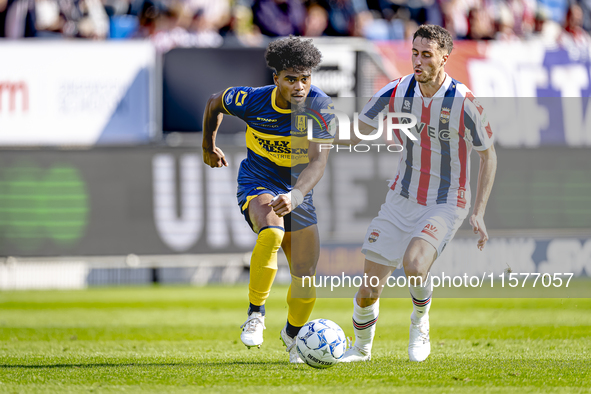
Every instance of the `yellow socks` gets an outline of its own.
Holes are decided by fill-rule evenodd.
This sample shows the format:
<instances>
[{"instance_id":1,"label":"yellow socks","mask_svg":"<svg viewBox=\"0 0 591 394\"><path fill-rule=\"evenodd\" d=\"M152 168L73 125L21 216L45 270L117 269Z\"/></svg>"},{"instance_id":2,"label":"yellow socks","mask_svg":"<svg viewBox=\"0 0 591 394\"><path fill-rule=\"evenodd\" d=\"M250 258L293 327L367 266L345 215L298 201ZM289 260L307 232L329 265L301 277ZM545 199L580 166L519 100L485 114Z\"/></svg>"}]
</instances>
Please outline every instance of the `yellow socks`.
<instances>
[{"instance_id":1,"label":"yellow socks","mask_svg":"<svg viewBox=\"0 0 591 394\"><path fill-rule=\"evenodd\" d=\"M292 275L292 279L287 296L287 302L289 307L288 314L288 323L296 327L300 327L307 323L313 309L316 299L316 288L310 284L308 280L303 281L302 278Z\"/></svg>"},{"instance_id":2,"label":"yellow socks","mask_svg":"<svg viewBox=\"0 0 591 394\"><path fill-rule=\"evenodd\" d=\"M249 296L250 303L257 306L263 305L268 297L277 271L277 252L281 245L284 235L284 228L276 226L269 226L259 230L257 241L252 253L250 269Z\"/></svg>"}]
</instances>

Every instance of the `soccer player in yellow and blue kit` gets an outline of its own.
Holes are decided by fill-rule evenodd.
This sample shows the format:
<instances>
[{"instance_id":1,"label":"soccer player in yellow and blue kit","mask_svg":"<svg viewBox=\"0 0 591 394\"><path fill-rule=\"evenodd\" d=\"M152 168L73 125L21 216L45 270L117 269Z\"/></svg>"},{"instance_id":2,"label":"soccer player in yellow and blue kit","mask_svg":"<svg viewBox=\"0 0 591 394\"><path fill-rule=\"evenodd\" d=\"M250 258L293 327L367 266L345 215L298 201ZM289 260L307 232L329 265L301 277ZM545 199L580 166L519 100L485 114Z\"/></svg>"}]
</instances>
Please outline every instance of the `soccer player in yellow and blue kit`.
<instances>
[{"instance_id":1,"label":"soccer player in yellow and blue kit","mask_svg":"<svg viewBox=\"0 0 591 394\"><path fill-rule=\"evenodd\" d=\"M274 85L259 87L231 87L210 97L205 110L203 133L203 162L214 168L228 165L221 149L215 145L215 137L224 114L239 117L247 123L246 135L247 157L241 164L238 177L238 204L247 221L258 237L251 257L248 318L242 327L241 340L247 347L260 346L263 341L265 306L277 269L277 251L282 248L289 262L292 280L287 296L288 310L287 324L280 332L292 363L302 363L295 348L295 337L302 326L308 321L315 302L314 288L303 289L302 276L314 276L319 255L319 241L316 215L312 199L312 189L322 177L328 157L328 149L320 149L321 144L333 142L328 128L333 116L320 113L323 109L333 109L331 101L321 90L311 85L311 73L321 62L321 53L310 41L295 36L271 42L265 54L267 65L274 70ZM307 138L308 118L312 121L312 138Z\"/></svg>"}]
</instances>

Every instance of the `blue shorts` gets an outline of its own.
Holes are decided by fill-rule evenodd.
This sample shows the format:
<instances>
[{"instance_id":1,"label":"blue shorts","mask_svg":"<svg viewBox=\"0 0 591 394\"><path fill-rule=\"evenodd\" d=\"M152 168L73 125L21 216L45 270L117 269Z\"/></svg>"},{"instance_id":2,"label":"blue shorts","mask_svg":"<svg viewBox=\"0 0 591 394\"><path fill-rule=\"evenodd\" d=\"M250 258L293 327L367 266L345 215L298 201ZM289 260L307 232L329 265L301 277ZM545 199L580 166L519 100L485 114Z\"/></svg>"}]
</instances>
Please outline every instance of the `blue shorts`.
<instances>
[{"instance_id":1,"label":"blue shorts","mask_svg":"<svg viewBox=\"0 0 591 394\"><path fill-rule=\"evenodd\" d=\"M238 204L246 220L252 229L253 227L249 217L248 208L249 201L257 196L263 194L270 194L275 196L289 192L292 186L282 185L280 186L265 180L254 183L239 183L237 193ZM284 217L284 226L286 232L297 231L317 223L317 218L312 198L313 190L304 197L304 202L294 210Z\"/></svg>"}]
</instances>

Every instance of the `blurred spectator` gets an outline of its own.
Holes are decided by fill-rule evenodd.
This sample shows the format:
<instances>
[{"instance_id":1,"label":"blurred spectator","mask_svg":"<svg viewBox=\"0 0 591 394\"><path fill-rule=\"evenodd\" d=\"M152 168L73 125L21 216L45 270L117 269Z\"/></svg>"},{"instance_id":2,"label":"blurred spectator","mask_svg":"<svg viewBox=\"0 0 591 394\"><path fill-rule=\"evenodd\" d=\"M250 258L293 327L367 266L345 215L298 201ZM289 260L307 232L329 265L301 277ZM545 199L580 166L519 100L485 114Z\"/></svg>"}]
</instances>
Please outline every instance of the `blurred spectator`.
<instances>
[{"instance_id":1,"label":"blurred spectator","mask_svg":"<svg viewBox=\"0 0 591 394\"><path fill-rule=\"evenodd\" d=\"M467 39L474 40L490 40L494 38L494 28L491 21L489 16L484 9L478 8L473 8L469 11L468 18L468 28Z\"/></svg>"},{"instance_id":2,"label":"blurred spectator","mask_svg":"<svg viewBox=\"0 0 591 394\"><path fill-rule=\"evenodd\" d=\"M324 32L328 26L328 13L325 8L321 6L316 3L312 3L307 9L307 13L305 27L305 35L311 37L315 37L323 35Z\"/></svg>"},{"instance_id":3,"label":"blurred spectator","mask_svg":"<svg viewBox=\"0 0 591 394\"><path fill-rule=\"evenodd\" d=\"M326 10L328 16L327 20L328 24L324 32L325 35L332 36L358 36L362 34L364 23L371 21L373 19L369 13L365 0L318 0L318 4Z\"/></svg>"},{"instance_id":4,"label":"blurred spectator","mask_svg":"<svg viewBox=\"0 0 591 394\"><path fill-rule=\"evenodd\" d=\"M266 41L259 28L253 24L253 16L251 8L243 4L236 4L232 9L232 14L229 23L223 31L224 45L236 46L259 47L266 46Z\"/></svg>"},{"instance_id":5,"label":"blurred spectator","mask_svg":"<svg viewBox=\"0 0 591 394\"><path fill-rule=\"evenodd\" d=\"M230 22L231 10L229 0L188 0L186 3L193 14L199 14L200 18L200 31L218 31L228 24Z\"/></svg>"},{"instance_id":6,"label":"blurred spectator","mask_svg":"<svg viewBox=\"0 0 591 394\"><path fill-rule=\"evenodd\" d=\"M188 10L181 2L174 2L159 13L155 21L155 30L150 37L158 52L163 53L168 51L173 48L180 46L182 47L187 46L190 39L187 29L192 21L192 15L190 15Z\"/></svg>"},{"instance_id":7,"label":"blurred spectator","mask_svg":"<svg viewBox=\"0 0 591 394\"><path fill-rule=\"evenodd\" d=\"M301 0L254 0L252 7L254 23L259 27L262 34L272 37L294 35L303 35L305 27L306 9Z\"/></svg>"},{"instance_id":8,"label":"blurred spectator","mask_svg":"<svg viewBox=\"0 0 591 394\"><path fill-rule=\"evenodd\" d=\"M524 37L530 34L533 29L536 5L534 1L528 0L506 0L505 2L507 7L513 16L513 30L516 35L520 37Z\"/></svg>"},{"instance_id":9,"label":"blurred spectator","mask_svg":"<svg viewBox=\"0 0 591 394\"><path fill-rule=\"evenodd\" d=\"M264 46L270 37L292 35L321 36L359 36L374 40L390 40L409 39L419 24L430 23L445 26L456 39L489 40L541 39L548 44L556 44L559 38L562 45L586 45L591 27L591 0L0 0L0 37L18 38L23 37L75 37L95 39L152 38L160 52L176 47L198 46L215 47L222 45Z\"/></svg>"},{"instance_id":10,"label":"blurred spectator","mask_svg":"<svg viewBox=\"0 0 591 394\"><path fill-rule=\"evenodd\" d=\"M565 18L569 0L538 0L538 6L543 7L548 14L548 18L553 21L561 25L564 23Z\"/></svg>"},{"instance_id":11,"label":"blurred spectator","mask_svg":"<svg viewBox=\"0 0 591 394\"><path fill-rule=\"evenodd\" d=\"M220 47L223 43L223 39L219 33L219 28L215 28L213 23L219 23L219 21L211 21L205 17L205 11L199 10L194 15L191 23L188 28L189 34L188 41L182 46L191 47Z\"/></svg>"},{"instance_id":12,"label":"blurred spectator","mask_svg":"<svg viewBox=\"0 0 591 394\"><path fill-rule=\"evenodd\" d=\"M389 4L381 4L385 6L381 15L375 10L371 11L372 19L369 23L365 23L363 27L363 36L373 40L400 40L405 38L405 34L407 23L410 22L410 12L407 8L393 3L387 2Z\"/></svg>"},{"instance_id":13,"label":"blurred spectator","mask_svg":"<svg viewBox=\"0 0 591 394\"><path fill-rule=\"evenodd\" d=\"M6 18L7 0L0 0L0 38L6 37L5 36L5 24Z\"/></svg>"},{"instance_id":14,"label":"blurred spectator","mask_svg":"<svg viewBox=\"0 0 591 394\"><path fill-rule=\"evenodd\" d=\"M478 8L482 8L482 2L479 0L442 0L441 4L444 22L444 27L449 30L454 38L465 38L468 33L468 15L470 9Z\"/></svg>"},{"instance_id":15,"label":"blurred spectator","mask_svg":"<svg viewBox=\"0 0 591 394\"><path fill-rule=\"evenodd\" d=\"M81 37L96 39L105 39L109 33L109 20L104 8L100 0L81 0L79 5L83 14L83 16L78 23L78 30Z\"/></svg>"},{"instance_id":16,"label":"blurred spectator","mask_svg":"<svg viewBox=\"0 0 591 394\"><path fill-rule=\"evenodd\" d=\"M591 32L591 0L577 0L577 3L581 8L583 12L583 27L587 32Z\"/></svg>"},{"instance_id":17,"label":"blurred spectator","mask_svg":"<svg viewBox=\"0 0 591 394\"><path fill-rule=\"evenodd\" d=\"M441 13L438 3L434 0L408 0L406 4L410 11L410 18L418 23L419 25L424 23L439 24L442 22Z\"/></svg>"},{"instance_id":18,"label":"blurred spectator","mask_svg":"<svg viewBox=\"0 0 591 394\"><path fill-rule=\"evenodd\" d=\"M572 47L584 48L588 51L591 46L591 35L582 28L583 24L583 10L578 4L574 4L569 7L567 13L563 31L559 38L559 43L567 48Z\"/></svg>"},{"instance_id":19,"label":"blurred spectator","mask_svg":"<svg viewBox=\"0 0 591 394\"><path fill-rule=\"evenodd\" d=\"M16 39L26 37L34 37L36 34L35 19L36 21L35 8L35 0L0 0L0 11L4 14L0 17L3 21L4 28L3 31L3 37Z\"/></svg>"},{"instance_id":20,"label":"blurred spectator","mask_svg":"<svg viewBox=\"0 0 591 394\"><path fill-rule=\"evenodd\" d=\"M105 9L100 0L36 0L35 5L36 22L35 25L37 31L36 37L51 38L76 37L104 40L109 34L109 20Z\"/></svg>"},{"instance_id":21,"label":"blurred spectator","mask_svg":"<svg viewBox=\"0 0 591 394\"><path fill-rule=\"evenodd\" d=\"M515 19L513 14L506 3L501 3L499 9L499 13L495 22L496 24L496 28L495 39L501 41L510 41L519 39L514 30Z\"/></svg>"},{"instance_id":22,"label":"blurred spectator","mask_svg":"<svg viewBox=\"0 0 591 394\"><path fill-rule=\"evenodd\" d=\"M158 13L155 23L154 31L150 37L158 52L164 53L176 47L220 47L223 43L223 39L219 33L219 29L228 22L229 15L225 14L230 8L225 8L210 19L206 17L213 8L208 8L207 4L201 2L195 1L191 3L184 3L177 1L172 3L166 8Z\"/></svg>"},{"instance_id":23,"label":"blurred spectator","mask_svg":"<svg viewBox=\"0 0 591 394\"><path fill-rule=\"evenodd\" d=\"M161 14L165 9L158 4L149 0L143 2L138 16L139 20L139 27L136 36L143 38L146 38L156 33L157 21Z\"/></svg>"},{"instance_id":24,"label":"blurred spectator","mask_svg":"<svg viewBox=\"0 0 591 394\"><path fill-rule=\"evenodd\" d=\"M139 27L139 22L138 15L132 15L131 13L136 10L131 5L132 0L102 0L106 12L109 18L109 38L114 39L127 39L137 36Z\"/></svg>"}]
</instances>

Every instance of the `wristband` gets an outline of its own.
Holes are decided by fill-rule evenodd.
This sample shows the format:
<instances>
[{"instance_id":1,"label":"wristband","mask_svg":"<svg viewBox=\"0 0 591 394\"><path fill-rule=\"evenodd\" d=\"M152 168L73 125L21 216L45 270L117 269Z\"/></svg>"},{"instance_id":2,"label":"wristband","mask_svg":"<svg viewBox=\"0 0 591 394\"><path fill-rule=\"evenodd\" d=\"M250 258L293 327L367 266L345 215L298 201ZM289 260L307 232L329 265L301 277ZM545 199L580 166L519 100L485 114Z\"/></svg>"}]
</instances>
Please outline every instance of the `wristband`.
<instances>
[{"instance_id":1,"label":"wristband","mask_svg":"<svg viewBox=\"0 0 591 394\"><path fill-rule=\"evenodd\" d=\"M302 192L298 189L293 188L288 194L290 198L292 207L292 211L304 201L304 196Z\"/></svg>"}]
</instances>

